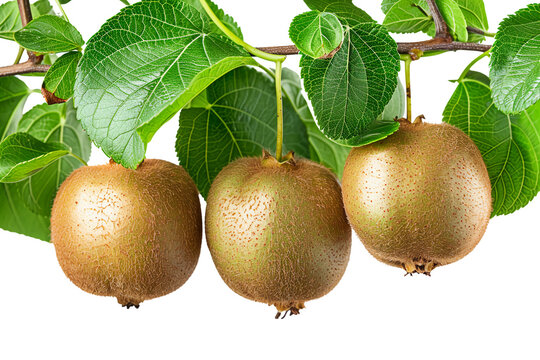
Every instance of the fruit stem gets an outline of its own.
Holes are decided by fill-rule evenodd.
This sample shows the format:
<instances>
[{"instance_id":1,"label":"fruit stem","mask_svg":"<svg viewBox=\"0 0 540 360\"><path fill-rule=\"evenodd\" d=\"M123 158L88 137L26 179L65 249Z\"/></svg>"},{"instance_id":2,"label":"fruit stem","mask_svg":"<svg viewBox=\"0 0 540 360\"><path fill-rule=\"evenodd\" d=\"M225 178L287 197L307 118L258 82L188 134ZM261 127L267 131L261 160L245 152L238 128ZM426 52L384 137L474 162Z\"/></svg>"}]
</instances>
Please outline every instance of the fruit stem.
<instances>
[{"instance_id":1,"label":"fruit stem","mask_svg":"<svg viewBox=\"0 0 540 360\"><path fill-rule=\"evenodd\" d=\"M401 59L405 62L405 80L406 84L407 104L407 120L410 124L412 121L412 106L411 83L411 78L410 74L411 70L411 65L412 59L411 55L401 55Z\"/></svg>"},{"instance_id":2,"label":"fruit stem","mask_svg":"<svg viewBox=\"0 0 540 360\"><path fill-rule=\"evenodd\" d=\"M482 59L490 54L491 50L490 48L489 50L488 50L477 57L467 66L461 74L457 81L459 83L463 81L473 66Z\"/></svg>"},{"instance_id":3,"label":"fruit stem","mask_svg":"<svg viewBox=\"0 0 540 360\"><path fill-rule=\"evenodd\" d=\"M282 160L283 133L283 112L282 89L282 69L283 61L276 61L275 80L276 91L277 105L277 130L276 153L276 158L280 163Z\"/></svg>"},{"instance_id":4,"label":"fruit stem","mask_svg":"<svg viewBox=\"0 0 540 360\"><path fill-rule=\"evenodd\" d=\"M70 22L66 14L63 9L62 5L59 0L55 0L57 5L61 12L64 18L68 23Z\"/></svg>"},{"instance_id":5,"label":"fruit stem","mask_svg":"<svg viewBox=\"0 0 540 360\"><path fill-rule=\"evenodd\" d=\"M274 62L278 62L279 61L283 62L286 58L286 56L282 55L269 54L254 47L248 44L241 39L228 28L216 15L213 11L208 4L206 0L198 0L208 15L223 33L230 39L237 44L243 47L247 51L251 54L262 59Z\"/></svg>"}]
</instances>

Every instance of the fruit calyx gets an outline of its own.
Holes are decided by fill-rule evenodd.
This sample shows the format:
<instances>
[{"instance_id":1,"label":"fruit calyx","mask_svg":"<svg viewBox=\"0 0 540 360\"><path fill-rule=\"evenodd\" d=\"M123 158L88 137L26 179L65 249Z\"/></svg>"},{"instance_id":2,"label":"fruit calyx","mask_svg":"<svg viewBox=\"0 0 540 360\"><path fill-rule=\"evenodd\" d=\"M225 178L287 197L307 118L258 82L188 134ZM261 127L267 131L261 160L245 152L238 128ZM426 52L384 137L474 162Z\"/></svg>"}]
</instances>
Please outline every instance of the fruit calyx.
<instances>
[{"instance_id":1,"label":"fruit calyx","mask_svg":"<svg viewBox=\"0 0 540 360\"><path fill-rule=\"evenodd\" d=\"M279 303L273 304L276 308L278 312L277 313L275 317L275 319L284 319L287 315L288 314L290 316L294 315L298 315L300 314L300 310L305 308L305 306L303 302L291 302L289 303ZM283 312L283 317L282 315Z\"/></svg>"},{"instance_id":2,"label":"fruit calyx","mask_svg":"<svg viewBox=\"0 0 540 360\"><path fill-rule=\"evenodd\" d=\"M402 263L402 266L406 273L404 276L412 275L417 273L419 274L423 274L427 276L431 276L431 271L439 265L437 263L431 260L427 260L422 258L418 259L414 259L410 262Z\"/></svg>"},{"instance_id":3,"label":"fruit calyx","mask_svg":"<svg viewBox=\"0 0 540 360\"><path fill-rule=\"evenodd\" d=\"M415 124L423 124L423 120L425 120L425 116L423 115L418 115L413 122L409 121L409 119L405 118L398 118L396 117L395 121L399 122L401 124L408 124L406 125Z\"/></svg>"},{"instance_id":4,"label":"fruit calyx","mask_svg":"<svg viewBox=\"0 0 540 360\"><path fill-rule=\"evenodd\" d=\"M271 167L288 166L292 167L296 166L296 161L294 158L294 153L295 152L291 151L285 155L282 159L282 161L278 161L271 153L266 150L263 150L262 162L262 166L265 167Z\"/></svg>"}]
</instances>

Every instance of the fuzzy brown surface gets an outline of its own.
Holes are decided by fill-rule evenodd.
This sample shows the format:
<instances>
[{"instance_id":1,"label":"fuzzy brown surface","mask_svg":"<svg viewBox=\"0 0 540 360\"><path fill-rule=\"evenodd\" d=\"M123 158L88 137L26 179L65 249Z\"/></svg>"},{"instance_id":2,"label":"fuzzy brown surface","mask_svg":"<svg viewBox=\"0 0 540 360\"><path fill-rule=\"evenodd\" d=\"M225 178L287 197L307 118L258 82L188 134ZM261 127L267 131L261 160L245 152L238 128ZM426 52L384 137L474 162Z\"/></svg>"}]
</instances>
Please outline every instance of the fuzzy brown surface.
<instances>
[{"instance_id":1,"label":"fuzzy brown surface","mask_svg":"<svg viewBox=\"0 0 540 360\"><path fill-rule=\"evenodd\" d=\"M162 296L175 290L185 283L192 273L198 261L202 238L202 221L198 192L192 180L184 169L174 164L159 160L145 160L136 171L114 164L79 168L62 185L55 200L52 212L51 225L52 238L60 265L67 276L80 288L92 294L117 297L122 305L137 305L144 300Z\"/></svg>"},{"instance_id":2,"label":"fuzzy brown surface","mask_svg":"<svg viewBox=\"0 0 540 360\"><path fill-rule=\"evenodd\" d=\"M343 206L340 186L336 178L327 168L306 160L298 160L295 165L278 165L274 158L264 166L261 158L242 158L228 165L218 176L213 184L208 197L206 215L206 233L208 245L215 264L222 278L232 290L249 299L275 305L280 312L294 307L301 310L305 301L323 296L335 287L342 277L349 260L351 243L351 231Z\"/></svg>"},{"instance_id":3,"label":"fuzzy brown surface","mask_svg":"<svg viewBox=\"0 0 540 360\"><path fill-rule=\"evenodd\" d=\"M370 253L378 259L391 265L405 267L408 272L429 272L434 267L454 262L468 254L482 238L490 218L491 210L491 190L489 176L481 155L475 144L460 130L447 124L438 125L421 123L417 124L402 123L400 130L383 141L359 148L353 149L346 163L343 178L343 194L345 207L351 224Z\"/></svg>"}]
</instances>

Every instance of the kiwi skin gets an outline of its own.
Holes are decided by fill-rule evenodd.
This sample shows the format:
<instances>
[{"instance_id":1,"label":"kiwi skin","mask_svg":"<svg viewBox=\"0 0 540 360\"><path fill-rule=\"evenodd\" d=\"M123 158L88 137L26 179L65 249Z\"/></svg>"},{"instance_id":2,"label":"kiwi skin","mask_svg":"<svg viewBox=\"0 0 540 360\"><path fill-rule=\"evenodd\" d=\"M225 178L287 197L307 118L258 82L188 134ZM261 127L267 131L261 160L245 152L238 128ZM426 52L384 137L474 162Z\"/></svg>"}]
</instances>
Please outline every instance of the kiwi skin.
<instances>
[{"instance_id":1,"label":"kiwi skin","mask_svg":"<svg viewBox=\"0 0 540 360\"><path fill-rule=\"evenodd\" d=\"M51 221L52 241L55 247L58 260L65 274L75 285L92 294L117 297L119 304L138 307L142 301L165 295L177 289L184 284L193 272L198 261L202 239L202 220L198 192L193 181L182 167L160 160L146 160L134 171L114 163L101 166L82 167L71 174L61 186L53 205Z\"/></svg>"},{"instance_id":2,"label":"kiwi skin","mask_svg":"<svg viewBox=\"0 0 540 360\"><path fill-rule=\"evenodd\" d=\"M282 164L266 153L264 158L241 158L230 164L221 171L213 183L207 200L206 217L206 236L211 255L219 273L227 285L235 292L249 299L275 306L278 311L290 311L295 314L304 307L306 301L324 296L338 284L349 262L351 242L351 231L343 206L340 186L336 178L328 169L311 161L290 159Z\"/></svg>"},{"instance_id":3,"label":"kiwi skin","mask_svg":"<svg viewBox=\"0 0 540 360\"><path fill-rule=\"evenodd\" d=\"M471 139L459 129L448 124L431 124L420 122L413 124L402 121L400 130L385 140L352 150L346 162L342 182L344 202L350 223L369 252L377 259L387 264L403 268L409 273L429 273L436 267L457 261L472 251L484 234L492 211L491 187L488 173L480 152Z\"/></svg>"}]
</instances>

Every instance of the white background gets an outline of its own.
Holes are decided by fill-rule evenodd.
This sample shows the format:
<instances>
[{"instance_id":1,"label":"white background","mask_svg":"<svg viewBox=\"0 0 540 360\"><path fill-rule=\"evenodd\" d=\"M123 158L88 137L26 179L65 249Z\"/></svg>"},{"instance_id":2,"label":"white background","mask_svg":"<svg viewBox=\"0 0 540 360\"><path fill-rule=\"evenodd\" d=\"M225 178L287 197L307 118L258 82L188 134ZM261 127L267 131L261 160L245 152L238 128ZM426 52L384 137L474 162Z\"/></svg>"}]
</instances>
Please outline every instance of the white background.
<instances>
[{"instance_id":1,"label":"white background","mask_svg":"<svg viewBox=\"0 0 540 360\"><path fill-rule=\"evenodd\" d=\"M470 255L457 263L435 270L432 277L419 276L404 278L402 270L379 263L368 254L355 236L350 263L342 282L326 297L308 303L302 314L282 321L274 320L274 309L245 299L230 291L218 276L204 243L199 264L190 280L179 290L167 296L143 303L140 309L123 310L114 299L94 296L79 290L65 277L56 260L53 245L0 230L0 359L281 359L350 359L355 358L378 359L491 359L506 358L531 359L540 357L540 305L538 257L540 253L539 219L540 198L536 198L529 206L511 215L493 219L481 243ZM293 17L307 9L301 0L217 0L218 4L234 17L242 27L247 41L257 46L288 44L288 26ZM413 114L426 114L427 121L440 122L443 108L456 86L447 80L458 78L462 69L479 53L459 52L425 59L413 64ZM116 13L123 4L113 0L74 0L64 9L87 41L105 20ZM148 149L148 157L176 161L173 146L178 121L172 120L160 130ZM504 1L486 0L491 32L505 16L527 5L528 1ZM13 62L17 48L13 44L0 39L0 64ZM376 19L383 21L378 1L367 0L357 2ZM90 164L104 163L108 159L95 148ZM291 56L286 65L297 70L298 57ZM474 69L486 72L488 61L484 60ZM42 101L37 94L29 101L32 105ZM31 84L37 88L41 82L33 78ZM412 35L399 38L417 39L421 37Z\"/></svg>"}]
</instances>

